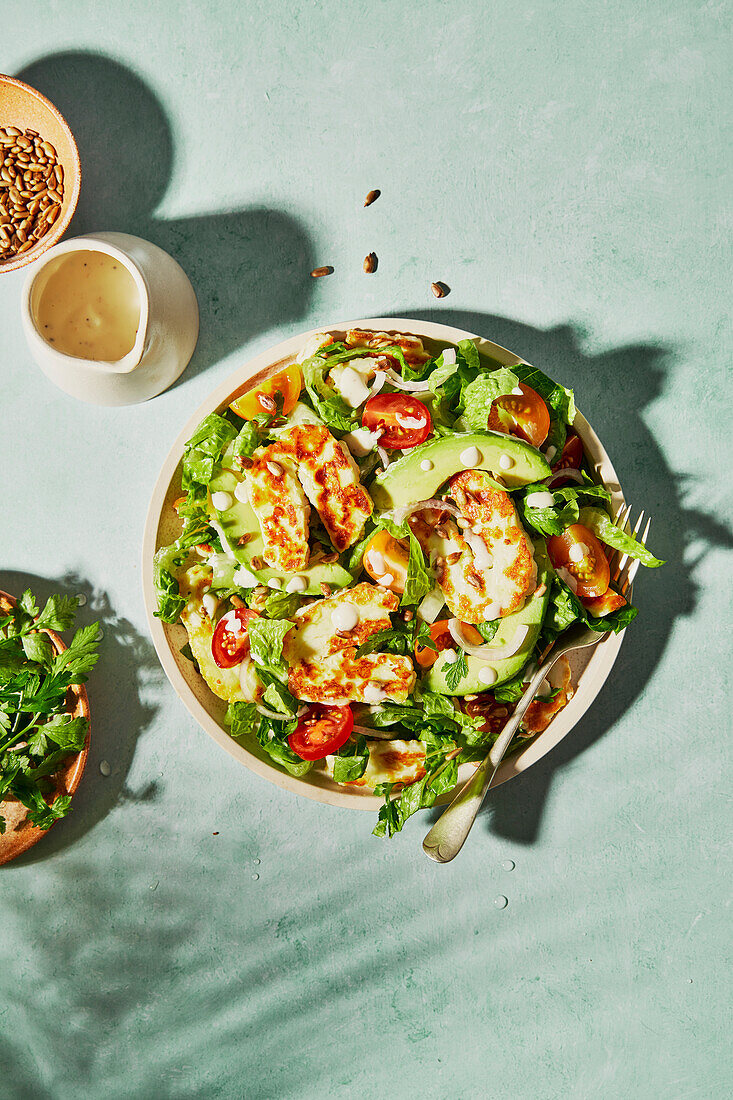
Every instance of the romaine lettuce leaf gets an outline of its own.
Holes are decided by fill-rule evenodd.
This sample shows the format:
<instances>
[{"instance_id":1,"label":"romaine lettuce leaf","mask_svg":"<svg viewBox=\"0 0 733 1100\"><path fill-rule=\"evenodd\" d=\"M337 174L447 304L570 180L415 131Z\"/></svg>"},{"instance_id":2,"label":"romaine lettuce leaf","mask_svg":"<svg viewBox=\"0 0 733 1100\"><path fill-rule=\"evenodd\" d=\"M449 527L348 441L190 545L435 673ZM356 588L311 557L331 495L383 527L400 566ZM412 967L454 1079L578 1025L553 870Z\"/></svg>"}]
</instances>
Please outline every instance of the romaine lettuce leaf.
<instances>
[{"instance_id":1,"label":"romaine lettuce leaf","mask_svg":"<svg viewBox=\"0 0 733 1100\"><path fill-rule=\"evenodd\" d=\"M518 384L518 378L511 368L502 367L493 371L483 371L463 388L461 398L463 406L462 419L468 429L475 430L486 430L492 404L497 398L510 393Z\"/></svg>"},{"instance_id":2,"label":"romaine lettuce leaf","mask_svg":"<svg viewBox=\"0 0 733 1100\"><path fill-rule=\"evenodd\" d=\"M615 525L607 514L599 509L590 507L580 509L579 522L590 529L600 541L638 560L647 567L656 568L664 564L663 560L657 559L646 547Z\"/></svg>"}]
</instances>

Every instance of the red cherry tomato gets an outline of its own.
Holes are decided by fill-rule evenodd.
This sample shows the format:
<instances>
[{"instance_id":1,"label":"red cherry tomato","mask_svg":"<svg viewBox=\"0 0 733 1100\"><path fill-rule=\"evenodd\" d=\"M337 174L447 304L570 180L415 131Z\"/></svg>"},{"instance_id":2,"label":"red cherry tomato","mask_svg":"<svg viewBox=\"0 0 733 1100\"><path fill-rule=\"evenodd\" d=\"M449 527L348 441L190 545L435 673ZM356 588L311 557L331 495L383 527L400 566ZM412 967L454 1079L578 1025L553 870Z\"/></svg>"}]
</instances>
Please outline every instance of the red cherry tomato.
<instances>
[{"instance_id":1,"label":"red cherry tomato","mask_svg":"<svg viewBox=\"0 0 733 1100\"><path fill-rule=\"evenodd\" d=\"M550 417L546 404L534 389L520 382L521 395L509 394L497 398L492 404L488 422L489 429L517 436L535 447L539 448L546 438L550 427Z\"/></svg>"},{"instance_id":2,"label":"red cherry tomato","mask_svg":"<svg viewBox=\"0 0 733 1100\"><path fill-rule=\"evenodd\" d=\"M581 598L602 596L608 589L610 578L609 564L600 542L588 528L580 524L573 524L564 531L562 535L549 538L547 542L547 549L555 570L564 569L575 579L577 585L576 593Z\"/></svg>"},{"instance_id":3,"label":"red cherry tomato","mask_svg":"<svg viewBox=\"0 0 733 1100\"><path fill-rule=\"evenodd\" d=\"M307 760L321 759L338 750L348 739L353 728L353 715L349 706L331 706L316 703L310 706L295 731L289 738L289 745L293 752L301 758Z\"/></svg>"},{"instance_id":4,"label":"red cherry tomato","mask_svg":"<svg viewBox=\"0 0 733 1100\"><path fill-rule=\"evenodd\" d=\"M211 646L213 659L218 667L224 669L231 668L242 662L249 652L250 646L247 625L250 620L259 617L256 611L245 608L241 609L237 608L224 615L218 622L213 634Z\"/></svg>"},{"instance_id":5,"label":"red cherry tomato","mask_svg":"<svg viewBox=\"0 0 733 1100\"><path fill-rule=\"evenodd\" d=\"M560 458L552 466L552 472L556 473L564 469L580 469L584 455L582 442L579 436L571 429L568 433ZM574 483L570 478L558 478L552 482L552 488L559 488Z\"/></svg>"},{"instance_id":6,"label":"red cherry tomato","mask_svg":"<svg viewBox=\"0 0 733 1100\"><path fill-rule=\"evenodd\" d=\"M380 444L387 449L400 450L407 450L425 441L432 431L432 421L429 409L424 403L406 394L400 393L387 393L374 396L366 402L362 419L363 426L372 432L381 432Z\"/></svg>"},{"instance_id":7,"label":"red cherry tomato","mask_svg":"<svg viewBox=\"0 0 733 1100\"><path fill-rule=\"evenodd\" d=\"M626 599L609 587L604 594L598 597L592 598L584 598L582 602L591 615L595 617L604 617L613 613L626 605L627 603Z\"/></svg>"}]
</instances>

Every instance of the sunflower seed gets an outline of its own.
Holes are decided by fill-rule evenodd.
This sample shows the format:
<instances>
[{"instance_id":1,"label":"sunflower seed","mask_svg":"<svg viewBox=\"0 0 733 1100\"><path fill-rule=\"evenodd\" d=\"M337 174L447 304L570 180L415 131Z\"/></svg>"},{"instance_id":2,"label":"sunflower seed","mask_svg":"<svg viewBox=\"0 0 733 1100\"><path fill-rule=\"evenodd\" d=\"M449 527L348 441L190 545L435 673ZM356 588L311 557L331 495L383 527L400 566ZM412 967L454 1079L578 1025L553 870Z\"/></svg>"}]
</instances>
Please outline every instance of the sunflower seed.
<instances>
[{"instance_id":1,"label":"sunflower seed","mask_svg":"<svg viewBox=\"0 0 733 1100\"><path fill-rule=\"evenodd\" d=\"M434 296L439 299L444 297L451 291L443 282L433 282L431 285L431 290Z\"/></svg>"},{"instance_id":2,"label":"sunflower seed","mask_svg":"<svg viewBox=\"0 0 733 1100\"><path fill-rule=\"evenodd\" d=\"M374 252L370 252L365 258L363 262L363 269L366 274L370 274L376 271L378 264L378 260L376 255Z\"/></svg>"},{"instance_id":3,"label":"sunflower seed","mask_svg":"<svg viewBox=\"0 0 733 1100\"><path fill-rule=\"evenodd\" d=\"M364 201L364 207L367 207L374 203L381 195L381 191L377 189L370 191L367 195Z\"/></svg>"},{"instance_id":4,"label":"sunflower seed","mask_svg":"<svg viewBox=\"0 0 733 1100\"><path fill-rule=\"evenodd\" d=\"M332 266L323 266L312 270L310 274L312 277L317 278L323 277L332 274L334 270Z\"/></svg>"}]
</instances>

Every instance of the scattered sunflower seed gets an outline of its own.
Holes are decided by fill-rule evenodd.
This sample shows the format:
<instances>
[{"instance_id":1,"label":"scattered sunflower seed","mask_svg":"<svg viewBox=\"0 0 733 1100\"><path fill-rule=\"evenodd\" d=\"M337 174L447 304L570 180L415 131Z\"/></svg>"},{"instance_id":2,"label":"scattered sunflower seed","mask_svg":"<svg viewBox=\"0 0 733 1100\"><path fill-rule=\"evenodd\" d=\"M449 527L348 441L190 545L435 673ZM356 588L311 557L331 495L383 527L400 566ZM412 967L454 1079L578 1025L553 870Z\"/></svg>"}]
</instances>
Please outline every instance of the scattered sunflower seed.
<instances>
[{"instance_id":1,"label":"scattered sunflower seed","mask_svg":"<svg viewBox=\"0 0 733 1100\"><path fill-rule=\"evenodd\" d=\"M327 265L313 269L310 273L312 277L317 278L323 277L332 274L335 269L331 266Z\"/></svg>"},{"instance_id":2,"label":"scattered sunflower seed","mask_svg":"<svg viewBox=\"0 0 733 1100\"><path fill-rule=\"evenodd\" d=\"M363 269L366 274L370 274L376 271L378 264L378 260L376 255L374 252L370 252L365 258L363 262Z\"/></svg>"},{"instance_id":3,"label":"scattered sunflower seed","mask_svg":"<svg viewBox=\"0 0 733 1100\"><path fill-rule=\"evenodd\" d=\"M56 161L57 153L53 145L41 139L36 131L28 128L24 133L15 126L0 127L0 264L28 251L41 239L58 217L63 199L63 171Z\"/></svg>"},{"instance_id":4,"label":"scattered sunflower seed","mask_svg":"<svg viewBox=\"0 0 733 1100\"><path fill-rule=\"evenodd\" d=\"M450 288L445 284L441 282L433 282L431 285L431 290L434 296L439 299L447 296L450 292Z\"/></svg>"},{"instance_id":5,"label":"scattered sunflower seed","mask_svg":"<svg viewBox=\"0 0 733 1100\"><path fill-rule=\"evenodd\" d=\"M366 197L364 201L364 207L367 207L374 203L381 195L381 191L378 189L374 189L369 192Z\"/></svg>"}]
</instances>

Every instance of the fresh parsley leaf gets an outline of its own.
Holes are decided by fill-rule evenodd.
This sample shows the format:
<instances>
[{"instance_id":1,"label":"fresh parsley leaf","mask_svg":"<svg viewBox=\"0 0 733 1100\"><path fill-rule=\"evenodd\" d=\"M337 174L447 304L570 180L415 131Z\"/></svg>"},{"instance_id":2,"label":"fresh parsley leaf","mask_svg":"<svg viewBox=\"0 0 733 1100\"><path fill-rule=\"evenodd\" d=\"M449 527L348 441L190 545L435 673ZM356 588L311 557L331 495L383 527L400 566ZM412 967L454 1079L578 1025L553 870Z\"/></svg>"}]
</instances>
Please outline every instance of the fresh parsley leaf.
<instances>
[{"instance_id":1,"label":"fresh parsley leaf","mask_svg":"<svg viewBox=\"0 0 733 1100\"><path fill-rule=\"evenodd\" d=\"M392 800L391 796L391 785L384 792L386 796L385 803L379 812L377 825L373 831L374 836L390 837L401 830L408 819L420 809L432 806L440 795L456 786L458 767L455 759L442 765L436 770L408 786Z\"/></svg>"},{"instance_id":2,"label":"fresh parsley leaf","mask_svg":"<svg viewBox=\"0 0 733 1100\"><path fill-rule=\"evenodd\" d=\"M22 636L22 642L23 650L28 659L49 669L54 652L49 637L42 633L32 632Z\"/></svg>"},{"instance_id":3,"label":"fresh parsley leaf","mask_svg":"<svg viewBox=\"0 0 733 1100\"><path fill-rule=\"evenodd\" d=\"M73 625L78 605L78 598L59 595L52 595L49 599L35 622L35 630L44 628L59 631L67 630Z\"/></svg>"},{"instance_id":4,"label":"fresh parsley leaf","mask_svg":"<svg viewBox=\"0 0 733 1100\"><path fill-rule=\"evenodd\" d=\"M495 636L500 624L500 619L495 619L491 621L474 624L474 628L480 633L485 642L491 642Z\"/></svg>"},{"instance_id":5,"label":"fresh parsley leaf","mask_svg":"<svg viewBox=\"0 0 733 1100\"><path fill-rule=\"evenodd\" d=\"M98 661L97 649L100 639L100 630L98 622L79 628L66 649L54 658L51 671L54 678L65 669L71 678L67 683L78 684L85 682L88 674Z\"/></svg>"},{"instance_id":6,"label":"fresh parsley leaf","mask_svg":"<svg viewBox=\"0 0 733 1100\"><path fill-rule=\"evenodd\" d=\"M468 673L468 668L464 652L460 651L457 660L452 664L444 666L444 673L447 688L451 691L455 691Z\"/></svg>"}]
</instances>

